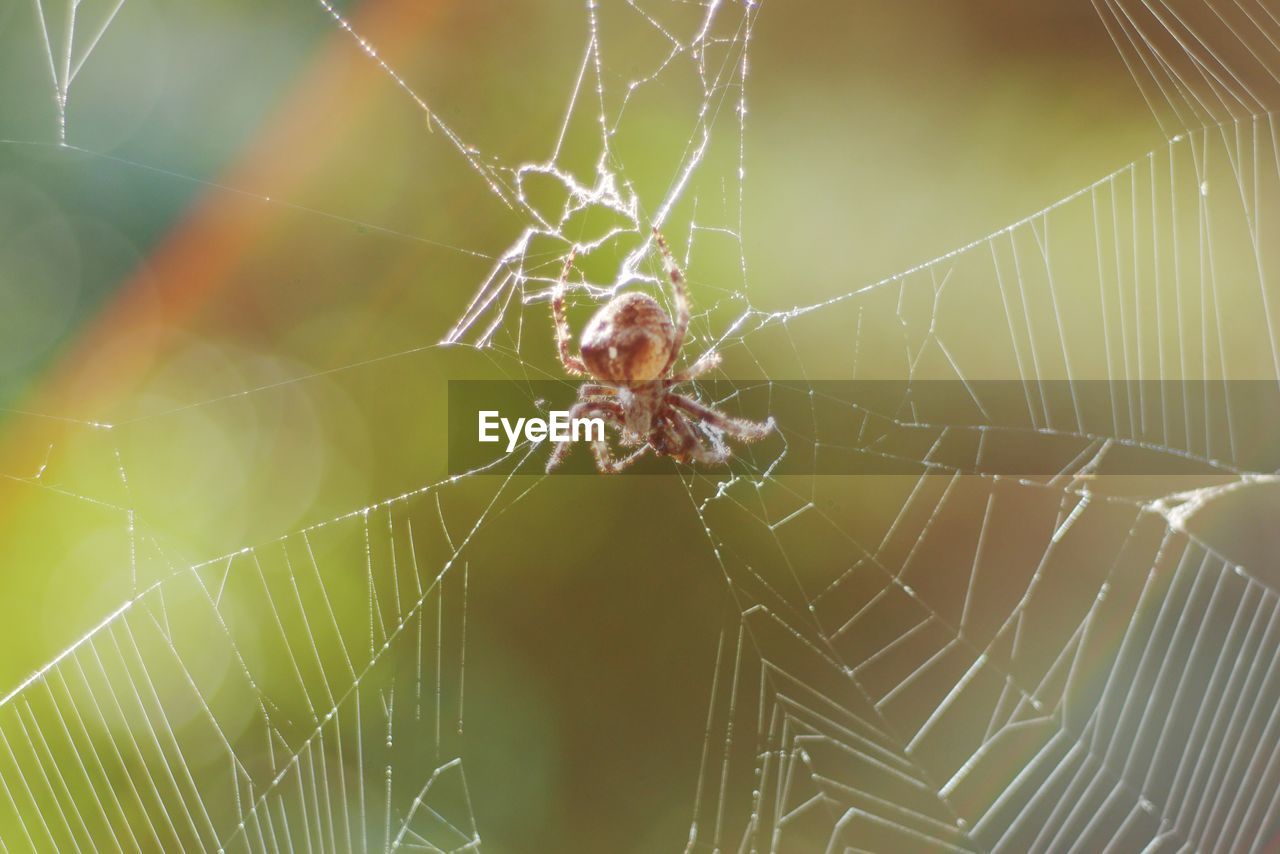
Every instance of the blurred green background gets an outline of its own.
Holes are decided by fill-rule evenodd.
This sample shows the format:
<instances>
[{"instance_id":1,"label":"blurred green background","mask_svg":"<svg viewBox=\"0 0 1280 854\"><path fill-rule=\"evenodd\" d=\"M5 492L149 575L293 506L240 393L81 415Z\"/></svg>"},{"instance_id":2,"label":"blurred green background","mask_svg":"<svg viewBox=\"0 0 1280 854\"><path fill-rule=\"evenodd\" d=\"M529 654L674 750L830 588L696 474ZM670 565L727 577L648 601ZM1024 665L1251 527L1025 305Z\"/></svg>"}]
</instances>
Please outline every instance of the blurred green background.
<instances>
[{"instance_id":1,"label":"blurred green background","mask_svg":"<svg viewBox=\"0 0 1280 854\"><path fill-rule=\"evenodd\" d=\"M67 147L58 146L58 112L35 6L12 0L0 8L0 386L6 407L0 503L0 689L8 691L154 579L443 479L443 383L452 377L559 376L544 302L511 310L490 351L436 347L529 219L499 202L439 127L314 3L126 1L68 89ZM736 292L764 311L837 297L983 237L1139 158L1164 141L1090 4L1071 2L769 2L756 15L748 54L741 252L710 233L695 240L689 275L695 307L732 313ZM516 501L529 484L475 477L448 488L448 511L472 521L502 495L463 557L469 572L464 760L486 851L655 851L680 849L688 836L717 640L732 615L721 573L684 484L676 478L552 478ZM338 7L449 129L507 166L551 156L590 37L586 3L367 0ZM645 219L658 207L695 132L702 87L689 62L677 59L629 102L609 167L637 193ZM737 227L737 93L717 119L697 192L684 195L665 227L683 258L690 222ZM611 116L630 82L649 75L671 47L620 2L599 8L602 75ZM601 138L591 105L571 125L557 162L590 184ZM863 484L839 511L876 518L892 513L877 486ZM729 373L771 370L782 343L729 354ZM581 260L592 281L606 285L631 238ZM530 254L530 276L554 277L563 247L549 244ZM641 4L685 33L692 12L682 4ZM695 321L695 347L717 333L724 318L713 312ZM848 365L804 361L811 376L847 377ZM85 29L114 4L82 2ZM846 346L847 326L806 346ZM985 317L950 316L981 339ZM579 292L573 321L580 327L591 301ZM46 3L56 41L64 10ZM430 494L413 512L436 516ZM878 354L860 354L873 374Z\"/></svg>"}]
</instances>

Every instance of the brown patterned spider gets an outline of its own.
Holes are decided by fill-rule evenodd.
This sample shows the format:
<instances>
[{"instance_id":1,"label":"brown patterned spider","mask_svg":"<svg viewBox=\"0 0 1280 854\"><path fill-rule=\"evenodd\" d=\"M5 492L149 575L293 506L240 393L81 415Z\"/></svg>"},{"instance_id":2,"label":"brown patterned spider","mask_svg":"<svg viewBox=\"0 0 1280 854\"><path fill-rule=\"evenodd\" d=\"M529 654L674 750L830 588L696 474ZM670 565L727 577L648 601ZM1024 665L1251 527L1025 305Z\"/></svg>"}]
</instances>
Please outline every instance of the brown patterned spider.
<instances>
[{"instance_id":1,"label":"brown patterned spider","mask_svg":"<svg viewBox=\"0 0 1280 854\"><path fill-rule=\"evenodd\" d=\"M747 443L760 441L776 427L771 417L763 423L731 418L671 388L702 375L720 364L719 354L708 351L682 372L671 372L681 352L690 319L690 306L683 277L656 227L652 232L675 292L676 318L674 323L654 298L639 292L622 293L600 308L584 328L578 357L570 352L571 335L565 315L564 286L574 261L574 251L569 254L552 296L552 311L560 360L570 376L588 375L593 381L580 386L578 402L571 408L569 418L599 418L619 431L621 445L638 449L615 460L604 437L591 442L597 467L601 473L619 473L650 450L680 461L714 465L725 463L732 453L720 434ZM562 463L572 446L568 441L557 444L546 466L549 473ZM700 431L695 423L712 429Z\"/></svg>"}]
</instances>

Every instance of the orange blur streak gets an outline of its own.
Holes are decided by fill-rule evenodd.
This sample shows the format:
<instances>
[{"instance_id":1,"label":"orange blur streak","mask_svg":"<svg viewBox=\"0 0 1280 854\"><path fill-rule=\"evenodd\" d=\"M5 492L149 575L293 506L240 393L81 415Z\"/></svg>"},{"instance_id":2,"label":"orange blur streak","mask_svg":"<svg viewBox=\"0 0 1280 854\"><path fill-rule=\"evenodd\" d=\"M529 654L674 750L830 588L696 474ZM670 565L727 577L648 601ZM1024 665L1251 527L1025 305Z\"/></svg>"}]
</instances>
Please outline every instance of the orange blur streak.
<instances>
[{"instance_id":1,"label":"orange blur streak","mask_svg":"<svg viewBox=\"0 0 1280 854\"><path fill-rule=\"evenodd\" d=\"M262 237L275 212L270 203L213 189L182 220L59 359L42 382L17 409L33 412L93 418L136 390L187 320L235 281L243 259ZM341 141L341 122L351 120L351 105L359 105L371 94L395 85L358 47L351 35L336 27L303 77L282 96L280 106L245 153L217 181L238 190L285 199L329 164ZM354 29L385 54L393 57L422 36L438 13L441 4L414 0L370 0L350 19ZM43 447L40 427L24 430L11 425L0 448L0 470L12 470L3 464ZM329 22L328 13L317 4L315 14ZM349 105L340 117L334 105ZM406 109L419 109L406 98Z\"/></svg>"}]
</instances>

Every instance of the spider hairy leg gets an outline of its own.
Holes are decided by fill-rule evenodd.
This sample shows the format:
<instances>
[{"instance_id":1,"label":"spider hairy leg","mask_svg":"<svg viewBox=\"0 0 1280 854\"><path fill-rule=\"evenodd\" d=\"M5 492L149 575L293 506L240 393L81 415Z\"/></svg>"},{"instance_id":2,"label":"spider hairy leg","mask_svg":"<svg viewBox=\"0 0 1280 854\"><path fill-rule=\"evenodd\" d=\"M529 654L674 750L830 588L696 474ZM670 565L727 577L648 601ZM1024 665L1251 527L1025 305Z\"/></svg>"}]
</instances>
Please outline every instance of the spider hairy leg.
<instances>
[{"instance_id":1,"label":"spider hairy leg","mask_svg":"<svg viewBox=\"0 0 1280 854\"><path fill-rule=\"evenodd\" d=\"M669 432L669 440L682 449L676 456L683 462L687 462L690 458L695 462L703 465L714 466L726 463L731 456L731 451L718 437L710 437L711 447L704 445L689 420L679 413L674 413L664 426Z\"/></svg>"},{"instance_id":2,"label":"spider hairy leg","mask_svg":"<svg viewBox=\"0 0 1280 854\"><path fill-rule=\"evenodd\" d=\"M567 256L561 274L552 293L552 312L556 335L559 357L565 369L569 374L577 376L585 375L588 371L582 360L571 353L571 334L565 312L564 288L576 256L576 247L572 247Z\"/></svg>"},{"instance_id":3,"label":"spider hairy leg","mask_svg":"<svg viewBox=\"0 0 1280 854\"><path fill-rule=\"evenodd\" d=\"M699 420L722 431L731 437L745 443L751 443L762 440L777 428L774 420L771 416L764 422L757 422L729 417L684 395L671 394L670 399L673 405L694 416Z\"/></svg>"},{"instance_id":4,"label":"spider hairy leg","mask_svg":"<svg viewBox=\"0 0 1280 854\"><path fill-rule=\"evenodd\" d=\"M652 232L662 255L665 268L673 286L677 316L675 320L675 331L669 356L662 375L666 375L674 364L683 345L690 320L690 305L683 275L675 261L663 236L654 225Z\"/></svg>"},{"instance_id":5,"label":"spider hairy leg","mask_svg":"<svg viewBox=\"0 0 1280 854\"><path fill-rule=\"evenodd\" d=\"M602 473L619 473L632 465L648 452L650 446L644 445L627 456L617 460L612 458L606 443L601 442L593 442L593 451L596 457L597 467Z\"/></svg>"},{"instance_id":6,"label":"spider hairy leg","mask_svg":"<svg viewBox=\"0 0 1280 854\"><path fill-rule=\"evenodd\" d=\"M721 363L721 355L716 352L707 352L697 360L694 364L682 371L678 372L671 377L672 383L679 383L696 379L717 368Z\"/></svg>"},{"instance_id":7,"label":"spider hairy leg","mask_svg":"<svg viewBox=\"0 0 1280 854\"><path fill-rule=\"evenodd\" d=\"M623 430L624 414L621 405L611 401L591 400L577 403L569 411L569 419L600 417L607 425L612 425L618 432ZM615 473L632 464L643 450L618 461L613 460L606 438L592 439L592 449L595 456L598 470L604 473ZM550 473L562 464L572 448L572 443L567 441L556 444L546 466L546 472Z\"/></svg>"}]
</instances>

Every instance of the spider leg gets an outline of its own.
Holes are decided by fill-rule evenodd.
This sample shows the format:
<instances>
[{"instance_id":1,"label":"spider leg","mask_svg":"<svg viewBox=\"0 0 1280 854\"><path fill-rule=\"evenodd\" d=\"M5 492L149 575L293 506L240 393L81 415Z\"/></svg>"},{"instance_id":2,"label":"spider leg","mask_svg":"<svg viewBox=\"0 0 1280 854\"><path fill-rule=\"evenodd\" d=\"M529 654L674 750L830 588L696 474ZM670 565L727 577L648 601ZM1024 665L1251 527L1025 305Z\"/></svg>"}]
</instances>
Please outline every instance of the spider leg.
<instances>
[{"instance_id":1,"label":"spider leg","mask_svg":"<svg viewBox=\"0 0 1280 854\"><path fill-rule=\"evenodd\" d=\"M586 417L598 417L621 432L623 428L624 415L621 405L615 402L598 400L587 400L575 404L569 411L570 419ZM606 438L602 437L592 440L592 450L596 460L597 469L603 473L617 473L634 463L647 450L643 448L619 460L613 458ZM557 443L547 463L546 471L550 473L562 463L572 448L572 442Z\"/></svg>"},{"instance_id":2,"label":"spider leg","mask_svg":"<svg viewBox=\"0 0 1280 854\"><path fill-rule=\"evenodd\" d=\"M682 448L682 453L678 455L682 462L691 458L699 464L713 466L722 464L728 461L731 455L730 449L717 437L711 437L710 447L703 443L686 415L674 410L663 426L669 431L673 443Z\"/></svg>"},{"instance_id":3,"label":"spider leg","mask_svg":"<svg viewBox=\"0 0 1280 854\"><path fill-rule=\"evenodd\" d=\"M775 429L776 425L772 416L764 422L757 422L729 417L684 395L672 393L667 396L672 405L694 416L698 419L722 431L727 435L740 441L748 443L759 441L764 438Z\"/></svg>"},{"instance_id":4,"label":"spider leg","mask_svg":"<svg viewBox=\"0 0 1280 854\"><path fill-rule=\"evenodd\" d=\"M668 360L661 374L664 377L671 369L679 355L685 338L690 320L690 305L683 276L670 251L664 238L655 226L653 230L654 237L662 254L664 266L673 286L676 308L676 327Z\"/></svg>"},{"instance_id":5,"label":"spider leg","mask_svg":"<svg viewBox=\"0 0 1280 854\"><path fill-rule=\"evenodd\" d=\"M566 371L571 375L579 376L588 373L582 360L571 352L571 334L565 314L564 288L576 254L576 247L573 247L566 258L562 272L553 291L551 305L559 356Z\"/></svg>"},{"instance_id":6,"label":"spider leg","mask_svg":"<svg viewBox=\"0 0 1280 854\"><path fill-rule=\"evenodd\" d=\"M642 457L648 450L648 445L642 445L636 450L621 459L614 459L606 438L602 437L591 441L592 449L598 471L608 474L618 473L629 467ZM607 423L612 423L619 432L625 434L623 427L624 416L619 405L611 404L619 409L612 419L606 419ZM562 447L569 445L565 443Z\"/></svg>"},{"instance_id":7,"label":"spider leg","mask_svg":"<svg viewBox=\"0 0 1280 854\"><path fill-rule=\"evenodd\" d=\"M647 453L649 449L649 445L642 445L639 449L620 459L614 461L610 456L607 444L601 443L593 443L593 451L596 451L597 466L600 471L607 473L619 473L632 465Z\"/></svg>"},{"instance_id":8,"label":"spider leg","mask_svg":"<svg viewBox=\"0 0 1280 854\"><path fill-rule=\"evenodd\" d=\"M708 352L699 358L694 364L682 371L678 372L671 377L671 382L678 383L689 381L698 378L719 366L721 362L721 355L715 352Z\"/></svg>"},{"instance_id":9,"label":"spider leg","mask_svg":"<svg viewBox=\"0 0 1280 854\"><path fill-rule=\"evenodd\" d=\"M579 400L588 402L612 405L622 405L618 402L619 388L610 385L591 383L585 383L579 389ZM645 444L645 438L630 431L625 424L625 415L619 415L619 424L615 424L619 433L619 443L625 447L633 447Z\"/></svg>"},{"instance_id":10,"label":"spider leg","mask_svg":"<svg viewBox=\"0 0 1280 854\"><path fill-rule=\"evenodd\" d=\"M569 409L569 419L585 417L601 417L607 424L611 424L620 429L622 421L622 407L615 403L603 401L580 401ZM549 474L562 463L572 449L572 442L561 442L556 444L546 466L546 470Z\"/></svg>"}]
</instances>

